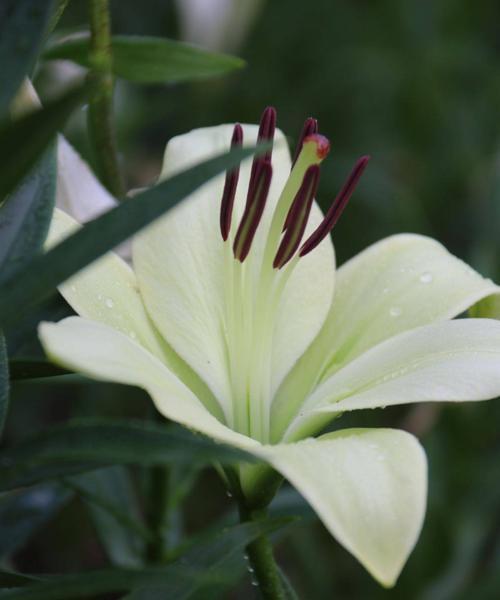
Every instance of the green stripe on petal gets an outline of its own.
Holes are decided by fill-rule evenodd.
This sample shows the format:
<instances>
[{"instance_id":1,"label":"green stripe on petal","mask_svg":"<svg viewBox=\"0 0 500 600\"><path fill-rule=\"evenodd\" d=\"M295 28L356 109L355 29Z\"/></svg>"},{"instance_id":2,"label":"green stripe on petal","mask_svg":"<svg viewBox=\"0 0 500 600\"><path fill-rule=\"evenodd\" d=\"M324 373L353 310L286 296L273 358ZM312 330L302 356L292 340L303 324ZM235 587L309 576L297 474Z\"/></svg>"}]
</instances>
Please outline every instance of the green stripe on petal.
<instances>
[{"instance_id":1,"label":"green stripe on petal","mask_svg":"<svg viewBox=\"0 0 500 600\"><path fill-rule=\"evenodd\" d=\"M425 454L417 440L406 432L388 429L350 429L295 443L264 447L263 451L270 463L288 479L312 506L328 530L381 584L388 587L394 584L419 536L425 512L427 488L427 471Z\"/></svg>"},{"instance_id":2,"label":"green stripe on petal","mask_svg":"<svg viewBox=\"0 0 500 600\"><path fill-rule=\"evenodd\" d=\"M409 329L454 317L465 311L476 302L498 292L500 288L491 281L482 277L462 261L452 255L437 241L419 235L403 234L390 237L373 245L346 263L337 272L335 297L328 317L320 333L279 389L273 405L273 441L279 441L286 427L308 395L323 381L368 349L383 341Z\"/></svg>"}]
</instances>

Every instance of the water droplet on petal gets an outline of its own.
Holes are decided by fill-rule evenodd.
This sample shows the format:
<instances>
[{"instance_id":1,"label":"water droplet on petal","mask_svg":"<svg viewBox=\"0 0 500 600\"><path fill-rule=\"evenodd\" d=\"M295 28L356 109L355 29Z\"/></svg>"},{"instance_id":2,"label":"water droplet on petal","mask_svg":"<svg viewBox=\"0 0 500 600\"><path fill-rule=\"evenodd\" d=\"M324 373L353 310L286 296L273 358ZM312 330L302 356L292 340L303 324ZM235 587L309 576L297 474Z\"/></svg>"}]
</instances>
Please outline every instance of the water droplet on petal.
<instances>
[{"instance_id":1,"label":"water droplet on petal","mask_svg":"<svg viewBox=\"0 0 500 600\"><path fill-rule=\"evenodd\" d=\"M113 308L114 304L113 300L111 298L107 298L105 301L105 305L109 308Z\"/></svg>"},{"instance_id":2,"label":"water droplet on petal","mask_svg":"<svg viewBox=\"0 0 500 600\"><path fill-rule=\"evenodd\" d=\"M384 289L383 287L383 294L388 294L390 290L390 288L389 287L385 287Z\"/></svg>"},{"instance_id":3,"label":"water droplet on petal","mask_svg":"<svg viewBox=\"0 0 500 600\"><path fill-rule=\"evenodd\" d=\"M135 340L136 338L137 340L137 333L136 335L135 331L131 330L129 334L131 339Z\"/></svg>"},{"instance_id":4,"label":"water droplet on petal","mask_svg":"<svg viewBox=\"0 0 500 600\"><path fill-rule=\"evenodd\" d=\"M377 461L381 462L385 461L385 456L381 454L377 456Z\"/></svg>"},{"instance_id":5,"label":"water droplet on petal","mask_svg":"<svg viewBox=\"0 0 500 600\"><path fill-rule=\"evenodd\" d=\"M390 308L389 313L391 317L397 317L401 315L402 311L400 307L394 306Z\"/></svg>"},{"instance_id":6,"label":"water droplet on petal","mask_svg":"<svg viewBox=\"0 0 500 600\"><path fill-rule=\"evenodd\" d=\"M70 288L71 292L76 292L76 287L75 285L71 285Z\"/></svg>"},{"instance_id":7,"label":"water droplet on petal","mask_svg":"<svg viewBox=\"0 0 500 600\"><path fill-rule=\"evenodd\" d=\"M429 272L425 272L420 275L420 282L426 284L428 284L432 282L433 280L433 275Z\"/></svg>"}]
</instances>

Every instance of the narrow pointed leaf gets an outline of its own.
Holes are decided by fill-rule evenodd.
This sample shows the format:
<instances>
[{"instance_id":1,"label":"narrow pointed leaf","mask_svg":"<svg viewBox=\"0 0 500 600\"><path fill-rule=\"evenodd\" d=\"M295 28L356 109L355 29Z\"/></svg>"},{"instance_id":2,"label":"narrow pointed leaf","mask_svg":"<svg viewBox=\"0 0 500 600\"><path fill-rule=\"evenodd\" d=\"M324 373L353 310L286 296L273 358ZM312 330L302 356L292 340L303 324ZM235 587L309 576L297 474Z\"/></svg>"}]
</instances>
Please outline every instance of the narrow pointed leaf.
<instances>
[{"instance_id":1,"label":"narrow pointed leaf","mask_svg":"<svg viewBox=\"0 0 500 600\"><path fill-rule=\"evenodd\" d=\"M189 44L163 38L140 36L114 36L112 39L113 71L116 76L137 83L168 83L189 81L223 75L245 65L244 61L236 57L208 51ZM53 46L43 54L46 59L63 59L70 60L86 67L90 67L89 38L80 38Z\"/></svg>"},{"instance_id":2,"label":"narrow pointed leaf","mask_svg":"<svg viewBox=\"0 0 500 600\"><path fill-rule=\"evenodd\" d=\"M34 259L29 265L17 272L15 284L9 279L0 285L0 322L12 322L24 315L29 308L55 291L56 286L103 254L121 243L170 209L204 183L219 173L236 165L244 158L254 153L256 147L236 149L217 156L178 174L150 189L122 203L114 209L92 221L43 255ZM261 145L258 150L264 151L267 145ZM1 160L0 162L0 182L1 180Z\"/></svg>"},{"instance_id":3,"label":"narrow pointed leaf","mask_svg":"<svg viewBox=\"0 0 500 600\"><path fill-rule=\"evenodd\" d=\"M56 161L54 148L49 148L24 179L18 187L7 199L0 209L0 267L1 279L6 279L27 262L33 255L39 251L47 235L54 205L56 188Z\"/></svg>"},{"instance_id":4,"label":"narrow pointed leaf","mask_svg":"<svg viewBox=\"0 0 500 600\"><path fill-rule=\"evenodd\" d=\"M0 4L0 73L2 73L2 84L0 88L0 116L4 116L7 111L11 100L20 86L24 78L29 74L37 58L50 15L52 6L52 0L3 0Z\"/></svg>"},{"instance_id":5,"label":"narrow pointed leaf","mask_svg":"<svg viewBox=\"0 0 500 600\"><path fill-rule=\"evenodd\" d=\"M221 566L230 557L239 552L258 536L267 534L285 525L288 521L272 519L237 525L220 533L217 537L202 545L197 545L193 551L189 551L172 564L138 570L126 569L113 569L61 576L53 576L42 582L18 589L8 589L0 592L0 599L45 600L67 600L89 598L102 594L123 593L146 587L161 590L169 600L178 600L190 597L195 591L207 585L220 583L228 579L228 575Z\"/></svg>"},{"instance_id":6,"label":"narrow pointed leaf","mask_svg":"<svg viewBox=\"0 0 500 600\"><path fill-rule=\"evenodd\" d=\"M242 451L213 441L205 437L193 434L179 427L162 425L130 420L116 420L112 422L104 420L87 420L56 427L44 432L0 453L0 490L7 490L49 479L91 470L114 464L163 465L170 463L188 465L209 463L215 460L225 463L256 460Z\"/></svg>"},{"instance_id":7,"label":"narrow pointed leaf","mask_svg":"<svg viewBox=\"0 0 500 600\"><path fill-rule=\"evenodd\" d=\"M83 90L79 88L69 92L60 98L45 105L45 107L17 120L4 125L0 127L0 201L8 194L12 192L37 161L45 149L54 138L57 131L61 129L69 116L83 99Z\"/></svg>"}]
</instances>

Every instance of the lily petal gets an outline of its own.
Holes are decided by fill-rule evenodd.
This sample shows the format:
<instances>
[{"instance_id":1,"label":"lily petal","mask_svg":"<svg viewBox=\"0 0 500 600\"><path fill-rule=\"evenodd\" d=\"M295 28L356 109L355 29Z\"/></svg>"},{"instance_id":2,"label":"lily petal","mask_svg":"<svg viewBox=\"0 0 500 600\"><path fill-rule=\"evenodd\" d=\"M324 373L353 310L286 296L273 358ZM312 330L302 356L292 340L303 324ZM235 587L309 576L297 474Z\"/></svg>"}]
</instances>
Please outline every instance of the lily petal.
<instances>
[{"instance_id":1,"label":"lily petal","mask_svg":"<svg viewBox=\"0 0 500 600\"><path fill-rule=\"evenodd\" d=\"M82 317L104 323L136 340L166 364L206 405L213 414L222 417L219 405L207 387L192 370L172 349L159 334L146 311L139 291L136 277L130 266L114 252L110 252L72 277L59 287L59 291L72 308ZM55 209L45 246L50 247L59 242L81 226L63 211Z\"/></svg>"},{"instance_id":2,"label":"lily petal","mask_svg":"<svg viewBox=\"0 0 500 600\"><path fill-rule=\"evenodd\" d=\"M46 353L54 362L98 380L108 381L141 387L150 394L159 411L166 417L218 440L244 449L259 446L257 442L233 431L224 425L212 415L189 389L160 360L138 343L129 337L105 324L77 317L69 317L57 323L42 323L39 328L39 336Z\"/></svg>"},{"instance_id":3,"label":"lily petal","mask_svg":"<svg viewBox=\"0 0 500 600\"><path fill-rule=\"evenodd\" d=\"M263 447L269 461L294 485L313 507L329 531L381 584L388 587L393 585L415 544L421 529L425 512L427 488L426 456L416 438L405 432L391 429L351 429L328 434L318 439L309 439L295 443Z\"/></svg>"},{"instance_id":4,"label":"lily petal","mask_svg":"<svg viewBox=\"0 0 500 600\"><path fill-rule=\"evenodd\" d=\"M56 199L56 206L75 218L79 223L84 223L113 208L117 205L117 201L104 187L94 175L87 164L63 136L59 134L57 142L57 153L58 169Z\"/></svg>"},{"instance_id":5,"label":"lily petal","mask_svg":"<svg viewBox=\"0 0 500 600\"><path fill-rule=\"evenodd\" d=\"M296 419L294 427L307 416L309 412L335 412L427 401L476 401L490 399L500 396L500 321L487 319L461 319L424 326L391 338L371 349L336 373L318 387L305 404L302 410L303 416Z\"/></svg>"},{"instance_id":6,"label":"lily petal","mask_svg":"<svg viewBox=\"0 0 500 600\"><path fill-rule=\"evenodd\" d=\"M407 330L437 321L453 318L481 299L498 293L500 288L491 281L482 277L462 261L452 255L437 241L419 235L403 234L390 237L373 245L346 263L337 272L335 297L330 312L320 333L281 386L273 405L274 440L279 441L286 425L316 386L368 349L385 340Z\"/></svg>"},{"instance_id":7,"label":"lily petal","mask_svg":"<svg viewBox=\"0 0 500 600\"><path fill-rule=\"evenodd\" d=\"M225 334L225 291L227 284L227 261L234 261L230 252L231 237L224 245L219 228L219 214L224 178L220 176L206 184L188 199L150 227L134 240L133 259L141 291L151 317L160 331L176 351L200 375L228 411L231 402ZM333 291L334 259L331 244L328 240L298 264L287 284L274 333L272 363L274 389L318 332L328 312ZM171 140L166 147L163 178L229 148L232 132L231 125L194 130ZM277 130L273 155L273 176L267 205L252 246L252 253L244 267L251 270L255 286L249 291L248 302L255 292L262 253L273 210L290 171L290 157L283 134ZM241 166L233 214L233 234L244 207L250 172L251 161L245 161ZM256 142L257 126L245 125L244 142L249 145ZM320 210L314 206L310 227L314 227L321 219Z\"/></svg>"},{"instance_id":8,"label":"lily petal","mask_svg":"<svg viewBox=\"0 0 500 600\"><path fill-rule=\"evenodd\" d=\"M158 409L166 417L218 440L248 451L268 461L298 489L310 503L331 533L384 585L393 585L419 534L425 510L426 484L426 465L424 453L415 438L404 432L393 430L347 430L326 435L319 439L275 446L265 446L228 428L210 414L191 391L153 355L135 341L106 325L77 317L71 317L56 324L42 323L39 329L40 338L47 353L55 362L96 379L140 386L150 394Z\"/></svg>"}]
</instances>

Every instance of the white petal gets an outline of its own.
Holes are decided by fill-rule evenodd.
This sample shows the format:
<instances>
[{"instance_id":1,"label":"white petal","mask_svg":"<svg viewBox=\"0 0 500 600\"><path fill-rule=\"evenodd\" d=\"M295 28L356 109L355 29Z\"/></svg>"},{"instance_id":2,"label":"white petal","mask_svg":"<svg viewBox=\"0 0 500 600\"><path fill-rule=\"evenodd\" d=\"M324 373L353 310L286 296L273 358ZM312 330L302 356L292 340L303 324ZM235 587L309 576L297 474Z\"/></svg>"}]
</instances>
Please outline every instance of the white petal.
<instances>
[{"instance_id":1,"label":"white petal","mask_svg":"<svg viewBox=\"0 0 500 600\"><path fill-rule=\"evenodd\" d=\"M56 206L64 211L81 223L86 222L115 207L117 203L113 196L105 189L92 172L87 164L63 136L58 135L58 170L57 183Z\"/></svg>"},{"instance_id":2,"label":"white petal","mask_svg":"<svg viewBox=\"0 0 500 600\"><path fill-rule=\"evenodd\" d=\"M105 323L117 330L137 340L157 356L162 356L161 342L151 323L143 305L135 276L131 268L116 253L110 252L72 277L59 287L59 291L75 311L83 317ZM78 223L63 211L55 209L46 244L48 248L61 241L80 227Z\"/></svg>"},{"instance_id":3,"label":"white petal","mask_svg":"<svg viewBox=\"0 0 500 600\"><path fill-rule=\"evenodd\" d=\"M166 417L218 440L244 448L258 446L256 442L229 429L214 417L185 385L159 360L138 343L105 324L76 317L70 317L58 323L42 323L39 328L39 334L43 347L50 358L61 365L96 379L138 386L146 390L151 396L158 410Z\"/></svg>"},{"instance_id":4,"label":"white petal","mask_svg":"<svg viewBox=\"0 0 500 600\"><path fill-rule=\"evenodd\" d=\"M168 345L158 332L146 312L135 275L129 265L115 253L110 252L105 255L72 277L59 287L59 291L70 305L80 316L104 323L136 340L161 360L183 380L199 397L203 398L210 410L215 414L222 415L216 400L201 380ZM56 209L53 216L46 244L50 248L81 226L64 212Z\"/></svg>"},{"instance_id":5,"label":"white petal","mask_svg":"<svg viewBox=\"0 0 500 600\"><path fill-rule=\"evenodd\" d=\"M273 405L274 439L279 440L286 425L312 390L333 373L371 347L404 331L440 320L454 318L480 299L499 292L500 288L491 281L482 277L462 261L450 254L441 244L427 237L403 233L386 239L372 246L342 266L337 272L335 297L322 330L281 387Z\"/></svg>"},{"instance_id":6,"label":"white petal","mask_svg":"<svg viewBox=\"0 0 500 600\"><path fill-rule=\"evenodd\" d=\"M339 371L318 387L306 403L303 410L334 412L426 401L474 401L490 399L500 396L500 324L497 320L481 319L460 319L421 327L394 337L371 349Z\"/></svg>"},{"instance_id":7,"label":"white petal","mask_svg":"<svg viewBox=\"0 0 500 600\"><path fill-rule=\"evenodd\" d=\"M309 502L332 535L384 586L393 586L420 533L425 512L427 485L427 472L425 455L417 440L406 432L387 429L351 429L328 434L316 440L310 439L291 444L264 447L269 462L291 482Z\"/></svg>"},{"instance_id":8,"label":"white petal","mask_svg":"<svg viewBox=\"0 0 500 600\"><path fill-rule=\"evenodd\" d=\"M225 261L228 257L219 231L219 214L224 175L208 183L136 239L134 245L134 265L147 309L158 328L180 356L184 358L205 381L226 407L232 403L228 372L225 332L225 292L227 285ZM299 263L287 284L286 297L278 311L279 317L274 326L273 351L271 361L273 377L271 388L275 388L319 330L329 308L333 289L334 261L331 243L327 241ZM163 176L167 176L227 149L232 135L232 125L196 130L171 140L166 149ZM256 259L248 263L256 285L257 269L274 207L290 171L290 158L283 135L277 131L273 159L273 178L267 206L252 247ZM245 201L251 161L247 160L241 168L232 229L234 234ZM245 143L251 144L256 140L257 126L244 126ZM320 211L315 207L310 227L320 220Z\"/></svg>"}]
</instances>

